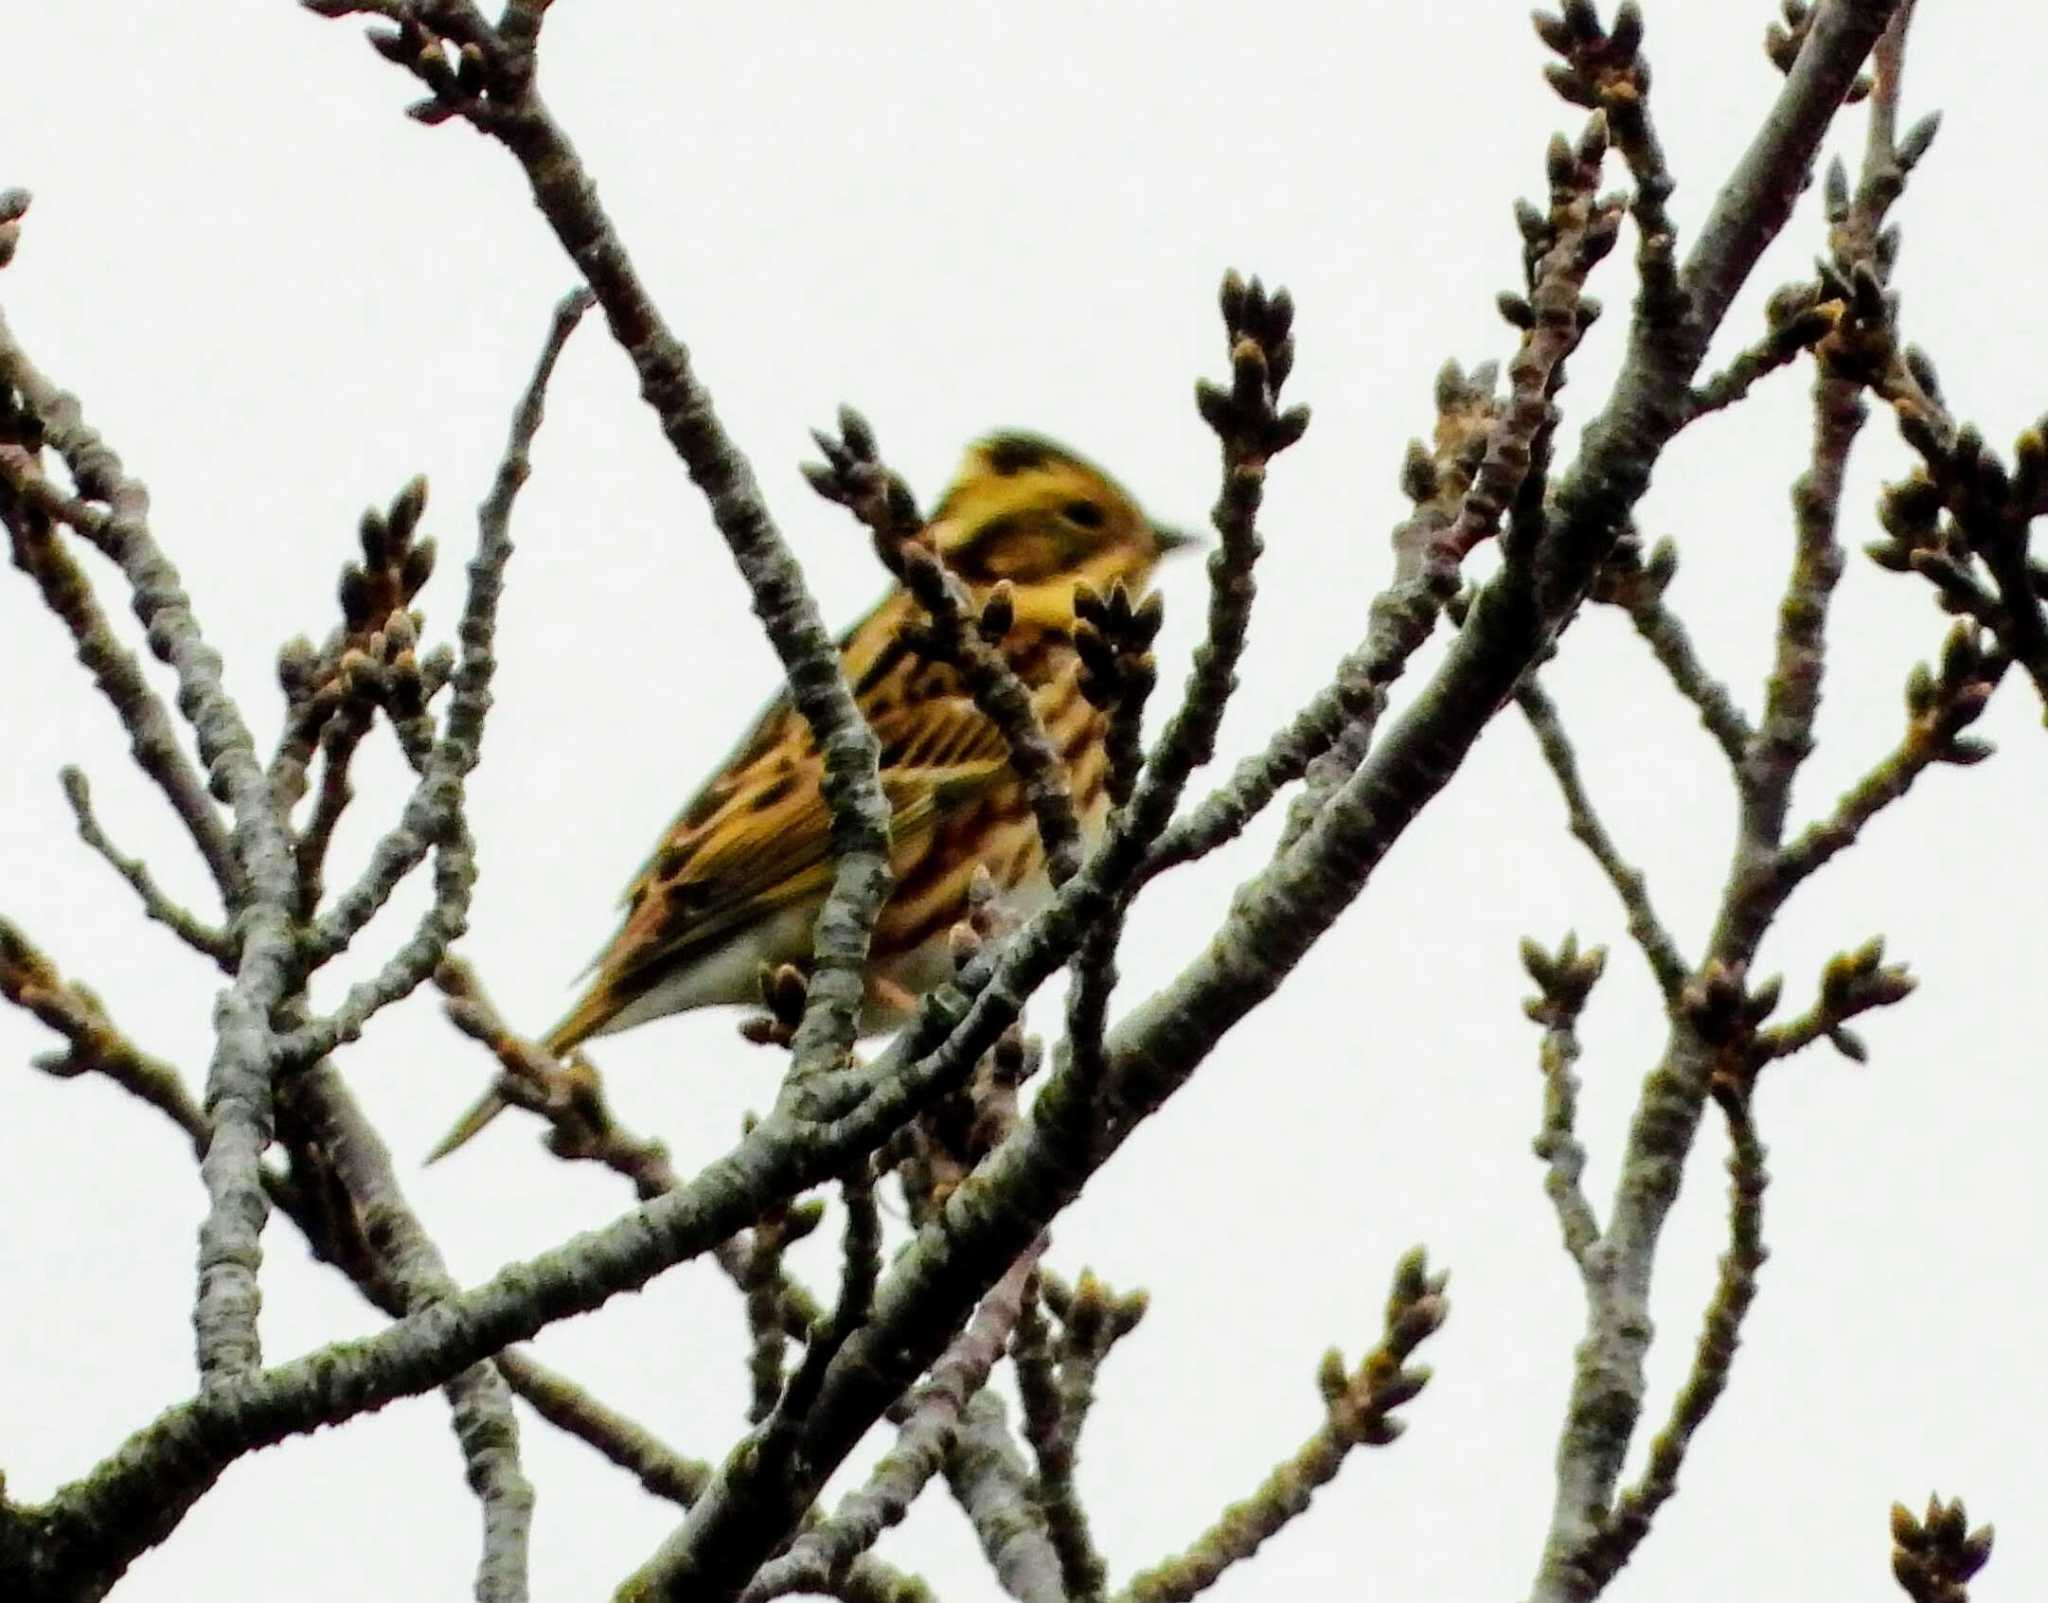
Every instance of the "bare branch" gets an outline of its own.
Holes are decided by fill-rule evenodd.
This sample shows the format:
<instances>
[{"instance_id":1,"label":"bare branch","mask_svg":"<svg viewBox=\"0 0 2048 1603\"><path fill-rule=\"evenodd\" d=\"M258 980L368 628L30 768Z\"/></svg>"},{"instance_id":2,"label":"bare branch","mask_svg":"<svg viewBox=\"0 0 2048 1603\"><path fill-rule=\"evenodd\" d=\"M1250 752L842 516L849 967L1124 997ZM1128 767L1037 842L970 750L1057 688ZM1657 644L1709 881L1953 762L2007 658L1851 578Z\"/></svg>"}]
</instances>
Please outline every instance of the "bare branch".
<instances>
[{"instance_id":1,"label":"bare branch","mask_svg":"<svg viewBox=\"0 0 2048 1603\"><path fill-rule=\"evenodd\" d=\"M1601 1586L1619 1572L1647 1534L1657 1510L1677 1492L1677 1478L1690 1443L1727 1386L1744 1318L1756 1292L1756 1276L1769 1255L1761 1240L1762 1196L1768 1183L1764 1148L1757 1138L1744 1092L1732 1088L1721 1098L1730 1134L1729 1250L1721 1257L1715 1291L1704 1316L1692 1367L1673 1403L1669 1421L1651 1440L1649 1461L1639 1482L1620 1493L1602 1534L1580 1561L1590 1579Z\"/></svg>"},{"instance_id":2,"label":"bare branch","mask_svg":"<svg viewBox=\"0 0 2048 1603\"><path fill-rule=\"evenodd\" d=\"M1820 300L1818 286L1804 284L1787 287L1773 296L1767 307L1768 330L1762 338L1737 355L1725 369L1691 391L1688 414L1692 420L1732 406L1746 398L1752 388L1764 378L1792 363L1837 327L1841 310L1840 303Z\"/></svg>"},{"instance_id":3,"label":"bare branch","mask_svg":"<svg viewBox=\"0 0 2048 1603\"><path fill-rule=\"evenodd\" d=\"M101 857L133 888L148 918L164 924L188 946L225 968L231 969L236 947L230 936L172 900L160 889L142 859L122 853L103 831L92 808L89 784L82 770L69 765L59 773L65 795L72 810L80 839Z\"/></svg>"},{"instance_id":4,"label":"bare branch","mask_svg":"<svg viewBox=\"0 0 2048 1603\"><path fill-rule=\"evenodd\" d=\"M1690 968L1652 905L1643 874L1623 860L1594 807L1577 768L1577 759L1554 703L1533 676L1517 687L1516 698L1565 799L1569 832L1586 847L1604 873L1627 914L1629 933L1644 956L1666 1002L1674 1001Z\"/></svg>"},{"instance_id":5,"label":"bare branch","mask_svg":"<svg viewBox=\"0 0 2048 1603\"><path fill-rule=\"evenodd\" d=\"M551 1124L547 1145L560 1158L601 1162L630 1181L642 1201L672 1191L680 1184L664 1143L629 1132L614 1119L595 1066L579 1051L565 1066L533 1042L512 1032L465 959L448 955L437 968L433 979L447 1000L445 1013L458 1030L488 1047L504 1070L494 1088L426 1157L431 1164L457 1146L502 1106L513 1105L541 1115Z\"/></svg>"},{"instance_id":6,"label":"bare branch","mask_svg":"<svg viewBox=\"0 0 2048 1603\"><path fill-rule=\"evenodd\" d=\"M510 1030L466 960L452 956L445 958L433 978L447 1000L446 1014L459 1030L489 1047L504 1069L492 1097L539 1114L549 1122L548 1150L567 1161L596 1161L628 1180L641 1202L678 1190L682 1184L663 1142L635 1134L617 1121L604 1095L601 1078L586 1054L579 1051L566 1066ZM802 1339L824 1316L814 1296L779 1265L771 1280L783 1333ZM713 1249L718 1265L735 1286L751 1296L763 1271L747 1232L742 1232ZM469 1126L460 1123L442 1145L457 1140Z\"/></svg>"},{"instance_id":7,"label":"bare branch","mask_svg":"<svg viewBox=\"0 0 2048 1603\"><path fill-rule=\"evenodd\" d=\"M1228 1568L1246 1559L1307 1508L1316 1491L1335 1477L1352 1451L1360 1446L1385 1447L1398 1438L1405 1426L1393 1413L1419 1393L1431 1377L1427 1366L1408 1366L1411 1352L1439 1328L1448 1312L1444 1274L1429 1275L1423 1250L1416 1247L1397 1266L1380 1343L1348 1374L1335 1348L1326 1354L1317 1376L1327 1413L1326 1421L1293 1456L1279 1464L1249 1499L1227 1508L1215 1524L1182 1554L1138 1574L1117 1596L1117 1603L1182 1603L1213 1586Z\"/></svg>"},{"instance_id":8,"label":"bare branch","mask_svg":"<svg viewBox=\"0 0 2048 1603\"><path fill-rule=\"evenodd\" d=\"M0 318L0 391L12 389L67 465L82 501L102 507L91 536L127 577L153 652L177 672L180 708L194 728L210 786L228 801L234 817L232 873L213 858L218 821L201 825L180 776L172 800L187 817L237 920L241 944L233 983L216 1006L216 1050L209 1069L206 1108L213 1132L201 1169L210 1204L200 1232L194 1326L202 1385L253 1373L261 1359L256 1323L261 1232L269 1210L258 1161L271 1136L275 1046L270 1015L299 982L291 922L295 881L288 840L246 724L223 684L221 660L201 633L181 580L150 532L148 492L84 418L78 402L37 372ZM24 453L9 445L0 455L16 464L10 479L35 469ZM168 763L167 751L154 743L137 757L147 767Z\"/></svg>"},{"instance_id":9,"label":"bare branch","mask_svg":"<svg viewBox=\"0 0 2048 1603\"><path fill-rule=\"evenodd\" d=\"M1508 367L1509 393L1497 409L1489 396L1477 419L1483 428L1484 450L1470 474L1451 524L1439 530L1425 522L1396 533L1397 577L1406 577L1433 565L1455 570L1468 553L1498 533L1534 462L1537 439L1554 424L1553 394L1563 379L1559 370L1598 313L1584 298L1586 279L1617 241L1618 211L1595 197L1608 137L1605 117L1595 114L1576 148L1557 136L1548 153L1551 190L1549 215L1532 268L1527 299L1508 297L1501 309L1524 334ZM1534 530L1516 544L1509 561L1525 567L1535 554Z\"/></svg>"},{"instance_id":10,"label":"bare branch","mask_svg":"<svg viewBox=\"0 0 2048 1603\"><path fill-rule=\"evenodd\" d=\"M1151 753L1119 832L1148 848L1167 824L1194 769L1210 761L1244 647L1256 589L1252 572L1264 546L1257 524L1269 461L1301 439L1310 419L1305 405L1281 410L1278 401L1294 365L1293 300L1284 286L1268 291L1256 275L1248 280L1227 271L1218 296L1233 365L1229 390L1200 379L1196 387L1196 406L1218 439L1224 479L1210 519L1220 541L1209 561L1210 599L1205 637L1196 649L1181 701Z\"/></svg>"},{"instance_id":11,"label":"bare branch","mask_svg":"<svg viewBox=\"0 0 2048 1603\"><path fill-rule=\"evenodd\" d=\"M1761 861L1751 862L1721 922L1724 929L1745 940L1766 927L1794 890L1856 840L1875 816L1904 796L1925 770L1937 765L1970 766L1993 754L1989 743L1965 731L1981 716L2009 660L1998 654L1986 654L1972 624L1960 620L1949 632L1937 671L1918 664L1907 685L1908 728L1897 747L1876 764L1838 801L1833 811Z\"/></svg>"},{"instance_id":12,"label":"bare branch","mask_svg":"<svg viewBox=\"0 0 2048 1603\"><path fill-rule=\"evenodd\" d=\"M961 1413L986 1383L1018 1317L1025 1283L1037 1259L1035 1253L1022 1258L989 1295L963 1334L933 1368L931 1376L909 1401L896 1443L860 1490L848 1495L830 1518L800 1534L784 1554L763 1566L741 1595L746 1603L759 1603L795 1592L832 1592L856 1558L873 1546L885 1530L899 1523L930 1479L940 1471L956 1441Z\"/></svg>"},{"instance_id":13,"label":"bare branch","mask_svg":"<svg viewBox=\"0 0 2048 1603\"><path fill-rule=\"evenodd\" d=\"M46 603L72 633L79 657L130 733L130 750L140 768L158 785L180 818L227 904L234 903L241 871L228 832L200 774L184 751L167 709L145 679L137 659L115 637L84 575L55 538L59 522L77 528L96 544L103 540L108 510L59 495L41 471L31 448L0 440L0 515L9 527L14 564L36 581ZM0 320L0 399L9 384L21 386L27 360ZM53 403L59 396L38 377L38 393ZM44 424L33 418L33 433L39 436Z\"/></svg>"},{"instance_id":14,"label":"bare branch","mask_svg":"<svg viewBox=\"0 0 2048 1603\"><path fill-rule=\"evenodd\" d=\"M457 1295L460 1289L402 1194L386 1148L345 1089L333 1065L321 1061L289 1082L280 1099L280 1119L287 1137L302 1137L301 1156L332 1175L350 1211L352 1235L390 1283L405 1313L429 1313ZM517 1426L505 1380L493 1364L483 1360L452 1377L445 1386L470 1482L483 1510L484 1539L476 1586L478 1603L523 1603L527 1596L527 1555L535 1492L520 1467Z\"/></svg>"},{"instance_id":15,"label":"bare branch","mask_svg":"<svg viewBox=\"0 0 2048 1603\"><path fill-rule=\"evenodd\" d=\"M1565 362L1599 313L1597 304L1583 294L1587 277L1615 243L1619 215L1611 203L1595 200L1608 134L1604 115L1591 118L1577 148L1555 138L1548 153L1550 204L1546 214L1525 206L1520 213L1528 294L1502 296L1500 310L1523 333L1508 369L1509 391L1504 401L1495 398L1496 368L1486 363L1468 375L1453 362L1439 374L1435 395L1438 418L1433 453L1412 443L1403 469L1403 486L1416 508L1395 530L1396 591L1419 580L1427 596L1440 601L1454 592L1462 560L1480 544L1497 536L1512 511L1515 520L1507 560L1514 570L1526 571L1543 537L1551 449L1558 415L1553 399L1565 381ZM1329 748L1311 761L1280 841L1281 851L1290 850L1365 759L1385 701L1385 682L1371 683Z\"/></svg>"},{"instance_id":16,"label":"bare branch","mask_svg":"<svg viewBox=\"0 0 2048 1603\"><path fill-rule=\"evenodd\" d=\"M1449 590L1426 573L1382 591L1369 605L1367 637L1338 667L1330 682L1272 737L1263 753L1241 760L1230 779L1161 833L1133 881L1139 887L1160 872L1197 859L1234 840L1280 791L1298 779L1339 740L1358 730L1356 753L1360 758L1386 702L1386 691L1432 632ZM1357 767L1353 760L1341 763L1344 773Z\"/></svg>"},{"instance_id":17,"label":"bare branch","mask_svg":"<svg viewBox=\"0 0 2048 1603\"><path fill-rule=\"evenodd\" d=\"M1080 690L1107 718L1105 740L1108 751L1107 791L1113 828L1124 824L1142 773L1141 725L1144 706L1158 675L1151 647L1164 615L1157 594L1137 602L1119 583L1105 596L1085 587L1076 595L1074 644L1081 666ZM1109 1002L1117 982L1116 950L1123 934L1123 901L1089 925L1074 956L1066 1016L1065 1050L1083 1081L1099 1082L1106 1067L1104 1041ZM1256 542L1247 519L1246 534Z\"/></svg>"},{"instance_id":18,"label":"bare branch","mask_svg":"<svg viewBox=\"0 0 2048 1603\"><path fill-rule=\"evenodd\" d=\"M1038 1297L1028 1299L1013 1340L1025 1435L1038 1465L1034 1499L1043 1510L1046 1528L1059 1558L1064 1594L1073 1603L1089 1603L1102 1597L1108 1572L1093 1538L1075 1477L1079 1439L1094 1404L1097 1373L1111 1349L1137 1326L1149 1307L1143 1290L1119 1298L1091 1272L1085 1270L1073 1288L1046 1271L1037 1284L1045 1306L1059 1319L1061 1329L1055 1344L1037 1313Z\"/></svg>"},{"instance_id":19,"label":"bare branch","mask_svg":"<svg viewBox=\"0 0 2048 1603\"><path fill-rule=\"evenodd\" d=\"M497 607L512 549L510 521L517 494L531 473L530 451L544 416L545 391L562 351L592 300L579 290L564 298L555 310L541 355L519 402L492 488L478 510L478 542L459 630L462 649L444 729L424 759L420 780L397 826L379 842L365 875L317 923L307 941L315 963L346 948L400 882L431 848L435 856L435 899L414 933L372 980L353 987L333 1016L301 1028L284 1047L289 1061L307 1062L356 1037L375 1012L408 994L433 973L452 942L464 931L475 869L463 808L463 781L479 760L482 736L491 701Z\"/></svg>"},{"instance_id":20,"label":"bare branch","mask_svg":"<svg viewBox=\"0 0 2048 1603\"><path fill-rule=\"evenodd\" d=\"M1010 1434L1004 1402L993 1390L982 1390L969 1400L945 1466L949 1488L967 1518L1000 1588L1019 1603L1068 1603L1058 1554L1044 1527L1042 1515L1032 1493L1031 1478Z\"/></svg>"},{"instance_id":21,"label":"bare branch","mask_svg":"<svg viewBox=\"0 0 2048 1603\"><path fill-rule=\"evenodd\" d=\"M100 1074L168 1116L189 1137L196 1155L203 1155L210 1132L205 1115L193 1101L177 1068L140 1050L109 1018L97 997L82 986L66 982L53 963L11 922L0 918L0 996L30 1012L66 1040L66 1051L37 1059L37 1066L58 1077L68 1078L87 1073Z\"/></svg>"},{"instance_id":22,"label":"bare branch","mask_svg":"<svg viewBox=\"0 0 2048 1603\"><path fill-rule=\"evenodd\" d=\"M1867 413L1857 384L1824 364L1814 386L1815 433L1810 466L1793 487L1797 534L1793 567L1780 608L1775 664L1766 686L1763 714L1738 772L1743 852L1760 857L1776 849L1782 838L1793 780L1812 747L1812 728L1819 705L1829 601L1843 570L1843 555L1835 533L1847 457Z\"/></svg>"},{"instance_id":23,"label":"bare branch","mask_svg":"<svg viewBox=\"0 0 2048 1603\"><path fill-rule=\"evenodd\" d=\"M1545 1029L1540 1058L1545 1083L1542 1124L1532 1150L1546 1165L1544 1188L1558 1216L1564 1247L1584 1277L1590 1272L1589 1257L1601 1236L1597 1216L1583 1191L1582 1178L1587 1155L1575 1129L1579 1081L1573 1069L1580 1054L1576 1025L1592 989L1605 969L1605 948L1593 947L1581 954L1574 935L1568 934L1554 954L1546 953L1532 941L1523 941L1522 962L1542 994L1523 1003L1526 1014Z\"/></svg>"},{"instance_id":24,"label":"bare branch","mask_svg":"<svg viewBox=\"0 0 2048 1603\"><path fill-rule=\"evenodd\" d=\"M680 1455L627 1416L607 1406L572 1381L544 1365L524 1349L514 1347L498 1354L494 1362L514 1393L527 1402L546 1422L581 1441L633 1477L649 1494L688 1507L712 1473L709 1464Z\"/></svg>"},{"instance_id":25,"label":"bare branch","mask_svg":"<svg viewBox=\"0 0 2048 1603\"><path fill-rule=\"evenodd\" d=\"M1900 1002L1913 992L1917 983L1903 964L1883 964L1884 939L1874 938L1852 952L1836 953L1823 970L1819 996L1808 1012L1758 1033L1746 1078L1753 1079L1767 1061L1793 1054L1824 1038L1853 1061L1861 1062L1868 1056L1859 1036L1845 1028L1847 1020L1863 1013Z\"/></svg>"},{"instance_id":26,"label":"bare branch","mask_svg":"<svg viewBox=\"0 0 2048 1603\"><path fill-rule=\"evenodd\" d=\"M1678 570L1677 548L1667 539L1651 551L1646 561L1637 562L1633 544L1618 545L1596 586L1593 598L1621 607L1682 696L1697 709L1701 722L1733 768L1742 763L1755 735L1746 716L1722 683L1712 677L1699 661L1687 630L1675 612L1665 606L1662 597Z\"/></svg>"}]
</instances>

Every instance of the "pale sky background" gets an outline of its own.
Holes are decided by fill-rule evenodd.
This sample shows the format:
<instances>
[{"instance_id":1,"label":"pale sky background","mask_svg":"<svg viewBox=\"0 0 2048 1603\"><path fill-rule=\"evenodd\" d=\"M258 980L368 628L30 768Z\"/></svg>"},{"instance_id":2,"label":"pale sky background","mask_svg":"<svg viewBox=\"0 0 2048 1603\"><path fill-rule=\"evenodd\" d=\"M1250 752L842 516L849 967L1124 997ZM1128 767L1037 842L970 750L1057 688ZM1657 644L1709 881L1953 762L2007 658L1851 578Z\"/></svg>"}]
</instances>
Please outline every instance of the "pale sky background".
<instances>
[{"instance_id":1,"label":"pale sky background","mask_svg":"<svg viewBox=\"0 0 2048 1603\"><path fill-rule=\"evenodd\" d=\"M1493 296L1520 281L1511 201L1541 195L1543 141L1580 118L1548 94L1523 4L712 7L563 0L549 19L542 80L836 624L881 588L865 538L797 478L809 428L853 400L927 500L975 432L1030 425L1102 458L1163 518L1199 523L1215 494L1214 448L1188 392L1224 370L1214 285L1233 263L1294 290L1309 435L1273 472L1260 610L1223 757L1254 749L1353 641L1388 566L1403 442L1429 429L1435 370L1510 352ZM1394 1259L1418 1240L1452 1273L1453 1311L1398 1446L1356 1456L1316 1508L1216 1591L1223 1603L1322 1595L1520 1597L1535 1569L1581 1302L1530 1152L1541 1094L1515 941L1576 931L1615 950L1585 1023L1583 1130L1603 1216L1624 1118L1663 1037L1643 969L1515 714L1506 714L1283 993L1248 1022L1056 1227L1053 1264L1151 1288L1152 1315L1107 1365L1080 1475L1116 1580L1180 1548L1318 1424L1318 1355L1371 1344ZM423 597L432 638L448 637L479 499L555 297L573 281L508 156L457 126L426 131L399 115L415 86L338 25L276 0L70 0L10 15L5 182L37 196L0 298L18 335L152 487L156 523L267 746L277 727L276 644L327 630L359 511L426 471L443 570ZM1731 1387L1617 1596L1693 1600L1887 1596L1887 1504L1958 1492L2001 1529L1985 1599L2048 1588L2039 1463L2048 1300L2039 1261L2044 738L2033 694L2014 676L1984 723L2002 754L1974 771L1939 770L1795 903L1764 955L1801 1008L1828 953L1883 931L1924 983L1906 1005L1864 1021L1868 1068L1816 1051L1771 1069L1758 1108L1771 1159L1766 1268ZM651 838L774 682L723 546L594 318L569 350L516 524L495 716L471 794L483 872L466 951L517 1022L551 1021ZM191 1267L203 1196L182 1138L116 1090L14 1068L1 1077L0 1462L12 1497L41 1498L191 1388ZM1906 328L1935 355L1952 402L2002 446L2048 403L2039 77L2048 15L1980 0L1923 6L1907 74L1908 116L1940 105L1946 125L1901 211ZM111 833L192 897L203 881L54 622L12 575L0 587L9 682L0 904L148 1048L202 1072L214 981L72 837L55 770L84 764ZM243 1461L121 1588L136 1601L466 1597L478 1523L438 1395ZM615 1215L632 1200L616 1177L548 1159L521 1117L432 1172L411 1166L490 1072L426 997L381 1019L343 1067L405 1164L409 1193L465 1283ZM1618 619L1589 615L1549 674L1610 824L1695 952L1727 862L1733 808L1716 752ZM1713 668L1754 708L1789 548L1787 489L1807 443L1804 368L1667 457L1642 515L1685 552L1674 593ZM539 1341L538 1352L694 1455L722 1457L742 1429L744 1336L739 1300L710 1268L689 1267ZM1774 6L1651 3L1647 48L1687 237L1778 84L1757 43ZM1926 588L1853 557L1840 595L1821 741L1796 799L1809 818L1897 738L1905 673L1945 632ZM715 1012L641 1029L599 1053L620 1112L694 1169L770 1099L776 1065ZM580 1445L525 1416L536 1599L605 1596L677 1517ZM1723 1237L1725 1143L1711 1117L1659 1267L1651 1424L1684 1374ZM1272 839L1272 819L1236 851L1160 883L1141 905L1123 959L1127 999L1170 978ZM265 1352L278 1360L381 1321L282 1221L265 1236ZM996 1592L957 1510L934 1495L881 1548L953 1601ZM1629 290L1626 243L1594 282L1611 315L1573 366L1566 448L1610 375ZM1824 239L1814 193L1744 295L1719 354L1755 335L1764 292L1805 269ZM1843 534L1861 547L1879 480L1905 460L1882 416L1857 445ZM339 851L354 864L404 793L381 745ZM1176 685L1202 606L1195 565L1168 574L1164 684ZM52 1037L14 1011L0 1014L0 1057L18 1066ZM415 897L373 927L374 957L408 930ZM1853 111L1832 148L1861 150Z\"/></svg>"}]
</instances>

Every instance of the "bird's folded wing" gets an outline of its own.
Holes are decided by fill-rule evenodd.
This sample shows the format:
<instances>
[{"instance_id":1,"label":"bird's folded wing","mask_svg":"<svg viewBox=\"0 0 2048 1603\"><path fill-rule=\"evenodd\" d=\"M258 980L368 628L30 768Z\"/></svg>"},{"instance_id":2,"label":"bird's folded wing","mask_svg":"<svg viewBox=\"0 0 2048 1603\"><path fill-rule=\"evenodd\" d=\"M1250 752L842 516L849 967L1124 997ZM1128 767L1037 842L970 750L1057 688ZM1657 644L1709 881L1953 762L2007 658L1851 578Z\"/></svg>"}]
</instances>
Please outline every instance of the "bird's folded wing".
<instances>
[{"instance_id":1,"label":"bird's folded wing","mask_svg":"<svg viewBox=\"0 0 2048 1603\"><path fill-rule=\"evenodd\" d=\"M772 912L823 895L831 876L830 815L819 786L821 763L809 752L791 764L767 755L750 771L734 774L726 802L700 824L676 828L633 886L629 917L596 966L613 982L710 946ZM915 860L939 820L1011 774L1001 737L964 696L943 696L895 707L871 720L882 751L881 785L891 808L891 858L898 869Z\"/></svg>"},{"instance_id":2,"label":"bird's folded wing","mask_svg":"<svg viewBox=\"0 0 2048 1603\"><path fill-rule=\"evenodd\" d=\"M759 767L784 753L796 758L816 755L807 724L795 710L786 689L771 697L727 756L684 805L664 833L661 846L638 868L621 894L620 903L630 911L637 908L669 845L705 829L716 815L728 807ZM902 631L911 613L910 599L899 590L886 597L838 638L842 667L863 709L884 680L894 678L904 663Z\"/></svg>"}]
</instances>

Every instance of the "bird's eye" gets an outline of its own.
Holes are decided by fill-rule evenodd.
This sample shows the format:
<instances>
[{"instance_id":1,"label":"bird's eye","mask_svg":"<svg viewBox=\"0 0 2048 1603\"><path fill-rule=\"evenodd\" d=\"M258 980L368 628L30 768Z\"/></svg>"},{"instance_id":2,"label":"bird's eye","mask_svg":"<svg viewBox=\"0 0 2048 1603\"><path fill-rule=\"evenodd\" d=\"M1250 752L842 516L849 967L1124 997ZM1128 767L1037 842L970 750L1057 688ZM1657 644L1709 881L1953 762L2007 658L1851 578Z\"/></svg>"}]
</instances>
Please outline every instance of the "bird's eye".
<instances>
[{"instance_id":1,"label":"bird's eye","mask_svg":"<svg viewBox=\"0 0 2048 1603\"><path fill-rule=\"evenodd\" d=\"M1105 516L1104 511L1099 503L1083 499L1067 503L1062 509L1062 516L1071 523L1084 529L1095 529L1102 526Z\"/></svg>"}]
</instances>

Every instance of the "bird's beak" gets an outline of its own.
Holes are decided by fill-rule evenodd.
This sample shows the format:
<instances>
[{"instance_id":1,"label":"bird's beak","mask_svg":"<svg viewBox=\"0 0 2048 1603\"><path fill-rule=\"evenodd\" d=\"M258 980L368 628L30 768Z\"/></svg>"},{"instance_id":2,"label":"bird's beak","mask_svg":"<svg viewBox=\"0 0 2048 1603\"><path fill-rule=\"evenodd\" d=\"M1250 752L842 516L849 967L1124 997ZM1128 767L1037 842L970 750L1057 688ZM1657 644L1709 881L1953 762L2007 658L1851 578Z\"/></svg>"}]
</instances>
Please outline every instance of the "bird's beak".
<instances>
[{"instance_id":1,"label":"bird's beak","mask_svg":"<svg viewBox=\"0 0 2048 1603\"><path fill-rule=\"evenodd\" d=\"M1159 553L1163 556L1202 548L1208 543L1202 535L1166 525L1154 524L1152 530Z\"/></svg>"}]
</instances>

